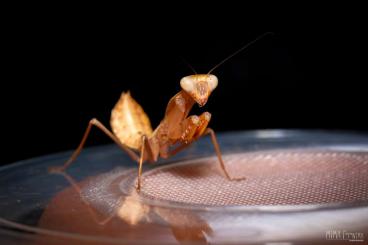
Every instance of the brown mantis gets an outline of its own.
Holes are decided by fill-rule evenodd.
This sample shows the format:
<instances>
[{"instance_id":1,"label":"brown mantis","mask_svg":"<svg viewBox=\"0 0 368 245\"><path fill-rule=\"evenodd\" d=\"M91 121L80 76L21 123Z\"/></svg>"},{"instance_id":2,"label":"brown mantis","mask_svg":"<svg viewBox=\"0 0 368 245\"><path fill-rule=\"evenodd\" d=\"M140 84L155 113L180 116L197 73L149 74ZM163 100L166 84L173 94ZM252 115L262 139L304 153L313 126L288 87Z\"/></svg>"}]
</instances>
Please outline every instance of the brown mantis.
<instances>
[{"instance_id":1,"label":"brown mantis","mask_svg":"<svg viewBox=\"0 0 368 245\"><path fill-rule=\"evenodd\" d=\"M81 142L68 161L63 166L51 168L51 171L56 172L64 171L77 157L81 151L91 130L92 126L96 126L108 136L135 161L139 162L137 186L138 192L141 188L142 176L142 166L144 161L156 162L160 156L162 158L167 158L175 154L189 146L193 142L206 135L210 135L221 167L225 175L229 180L233 180L226 169L215 133L208 125L212 115L208 112L204 112L200 115L188 115L196 102L200 107L205 105L211 93L218 86L218 78L211 73L226 61L245 49L258 40L271 33L267 32L241 48L211 69L207 74L197 74L187 76L181 79L180 84L182 90L172 97L168 103L164 117L155 130L152 130L149 118L141 107L132 97L129 92L123 92L119 100L112 111L110 121L112 132L96 119L90 120Z\"/></svg>"}]
</instances>

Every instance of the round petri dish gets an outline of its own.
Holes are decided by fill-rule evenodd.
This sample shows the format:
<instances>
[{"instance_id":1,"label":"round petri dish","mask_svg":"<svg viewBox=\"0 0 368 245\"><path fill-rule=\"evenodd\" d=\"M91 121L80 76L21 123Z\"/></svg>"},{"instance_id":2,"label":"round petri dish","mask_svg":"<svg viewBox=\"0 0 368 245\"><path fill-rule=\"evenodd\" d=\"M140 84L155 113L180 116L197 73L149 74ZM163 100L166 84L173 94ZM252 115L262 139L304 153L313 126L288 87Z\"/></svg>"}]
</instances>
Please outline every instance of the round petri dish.
<instances>
[{"instance_id":1,"label":"round petri dish","mask_svg":"<svg viewBox=\"0 0 368 245\"><path fill-rule=\"evenodd\" d=\"M172 158L153 164L146 163L144 167L142 188L140 192L136 191L137 164L115 145L87 148L65 172L56 174L48 172L49 167L61 165L70 157L71 152L60 153L15 163L0 169L0 244L312 244L344 244L350 241L368 242L368 136L355 133L293 130L259 130L258 131L219 133L218 138L227 170L233 180L226 178L219 164L210 138L203 138Z\"/></svg>"}]
</instances>

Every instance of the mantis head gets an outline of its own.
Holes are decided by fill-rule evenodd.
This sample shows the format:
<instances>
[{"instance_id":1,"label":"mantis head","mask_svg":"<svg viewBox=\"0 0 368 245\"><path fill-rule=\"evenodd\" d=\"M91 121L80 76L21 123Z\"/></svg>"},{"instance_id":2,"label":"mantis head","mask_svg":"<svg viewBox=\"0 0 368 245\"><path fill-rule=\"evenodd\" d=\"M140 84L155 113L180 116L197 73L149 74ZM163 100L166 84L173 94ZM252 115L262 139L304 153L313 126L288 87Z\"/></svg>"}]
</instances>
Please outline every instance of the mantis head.
<instances>
[{"instance_id":1,"label":"mantis head","mask_svg":"<svg viewBox=\"0 0 368 245\"><path fill-rule=\"evenodd\" d=\"M216 76L211 74L215 70L227 61L259 40L266 36L275 33L271 32L266 32L244 46L223 60L215 66L206 74L198 74L187 76L181 79L180 84L182 89L188 93L200 106L204 106L206 103L211 92L216 88L218 84L218 80ZM194 72L196 71L190 66Z\"/></svg>"},{"instance_id":2,"label":"mantis head","mask_svg":"<svg viewBox=\"0 0 368 245\"><path fill-rule=\"evenodd\" d=\"M218 84L218 80L216 76L211 74L197 74L193 75L187 76L181 79L180 84L182 89L186 92L197 102L199 106L204 106L206 103L211 92L216 88Z\"/></svg>"}]
</instances>

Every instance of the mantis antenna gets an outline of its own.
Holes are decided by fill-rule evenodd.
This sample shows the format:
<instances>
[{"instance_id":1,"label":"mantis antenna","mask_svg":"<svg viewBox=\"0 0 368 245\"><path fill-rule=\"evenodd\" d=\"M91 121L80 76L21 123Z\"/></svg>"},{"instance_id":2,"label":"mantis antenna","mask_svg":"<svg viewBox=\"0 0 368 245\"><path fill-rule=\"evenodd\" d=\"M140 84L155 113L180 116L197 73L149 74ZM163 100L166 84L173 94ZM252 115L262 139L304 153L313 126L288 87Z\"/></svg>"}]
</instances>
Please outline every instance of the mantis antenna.
<instances>
[{"instance_id":1,"label":"mantis antenna","mask_svg":"<svg viewBox=\"0 0 368 245\"><path fill-rule=\"evenodd\" d=\"M223 60L212 68L207 74L210 74L216 69L230 59L241 52L242 51L246 49L250 46L258 41L268 35L272 35L275 33L271 32L267 32L263 34L257 37L257 38L245 45L241 48Z\"/></svg>"},{"instance_id":2,"label":"mantis antenna","mask_svg":"<svg viewBox=\"0 0 368 245\"><path fill-rule=\"evenodd\" d=\"M184 63L195 73L193 74L197 74L196 70L194 68L191 64L187 62L187 60L182 57L180 57L183 62Z\"/></svg>"}]
</instances>

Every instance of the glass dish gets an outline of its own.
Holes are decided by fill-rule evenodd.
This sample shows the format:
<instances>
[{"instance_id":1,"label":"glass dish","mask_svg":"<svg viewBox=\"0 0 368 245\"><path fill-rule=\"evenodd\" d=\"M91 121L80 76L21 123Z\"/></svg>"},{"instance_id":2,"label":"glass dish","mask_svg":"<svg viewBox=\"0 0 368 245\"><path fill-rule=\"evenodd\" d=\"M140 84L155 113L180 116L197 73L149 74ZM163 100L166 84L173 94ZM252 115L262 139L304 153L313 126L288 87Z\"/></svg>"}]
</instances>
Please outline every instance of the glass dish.
<instances>
[{"instance_id":1,"label":"glass dish","mask_svg":"<svg viewBox=\"0 0 368 245\"><path fill-rule=\"evenodd\" d=\"M244 132L231 132L217 135L227 167L232 176L245 177L244 180L230 181L221 173L210 138L203 138L173 158L162 160L157 164L144 164L143 189L138 193L134 190L138 165L115 145L110 145L86 148L65 174L52 174L47 171L50 167L63 164L70 156L71 152L60 153L15 163L0 169L0 244L195 244L309 244L313 243L328 244L344 244L347 240L368 241L368 137L357 133L291 130L259 130Z\"/></svg>"}]
</instances>

